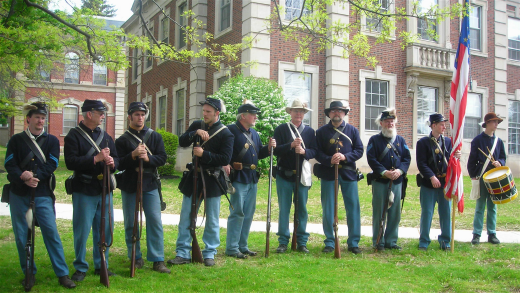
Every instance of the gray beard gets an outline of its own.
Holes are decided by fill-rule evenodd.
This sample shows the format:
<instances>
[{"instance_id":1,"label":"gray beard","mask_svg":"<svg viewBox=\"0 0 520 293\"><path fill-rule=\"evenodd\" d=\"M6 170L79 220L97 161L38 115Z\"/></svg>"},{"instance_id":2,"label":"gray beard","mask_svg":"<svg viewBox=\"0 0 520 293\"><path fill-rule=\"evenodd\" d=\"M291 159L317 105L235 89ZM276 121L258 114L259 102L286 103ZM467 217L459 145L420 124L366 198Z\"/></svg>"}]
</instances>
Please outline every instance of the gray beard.
<instances>
[{"instance_id":1,"label":"gray beard","mask_svg":"<svg viewBox=\"0 0 520 293\"><path fill-rule=\"evenodd\" d=\"M391 129L388 129L382 128L382 135L385 137L389 138L393 138L397 135L396 130L395 128Z\"/></svg>"}]
</instances>

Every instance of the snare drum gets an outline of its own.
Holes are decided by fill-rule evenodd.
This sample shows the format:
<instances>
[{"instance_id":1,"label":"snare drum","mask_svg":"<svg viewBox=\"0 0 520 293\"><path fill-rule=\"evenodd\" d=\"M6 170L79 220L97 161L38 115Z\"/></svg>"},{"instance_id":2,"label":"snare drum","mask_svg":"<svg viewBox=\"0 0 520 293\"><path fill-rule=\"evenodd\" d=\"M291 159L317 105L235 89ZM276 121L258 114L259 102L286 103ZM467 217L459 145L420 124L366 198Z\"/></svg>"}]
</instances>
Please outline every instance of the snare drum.
<instances>
[{"instance_id":1,"label":"snare drum","mask_svg":"<svg viewBox=\"0 0 520 293\"><path fill-rule=\"evenodd\" d=\"M509 167L505 166L501 166L488 171L483 176L483 180L486 187L491 196L491 198L494 204L501 204L509 202L515 199L518 195L517 188L515 184L514 179Z\"/></svg>"}]
</instances>

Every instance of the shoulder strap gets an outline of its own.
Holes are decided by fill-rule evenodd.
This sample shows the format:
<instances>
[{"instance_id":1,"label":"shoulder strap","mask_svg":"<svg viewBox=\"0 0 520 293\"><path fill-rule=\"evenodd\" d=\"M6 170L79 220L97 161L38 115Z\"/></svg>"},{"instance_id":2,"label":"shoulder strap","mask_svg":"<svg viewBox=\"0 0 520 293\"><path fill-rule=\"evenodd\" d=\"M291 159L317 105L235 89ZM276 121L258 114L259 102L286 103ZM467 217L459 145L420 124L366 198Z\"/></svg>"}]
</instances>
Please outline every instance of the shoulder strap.
<instances>
[{"instance_id":1,"label":"shoulder strap","mask_svg":"<svg viewBox=\"0 0 520 293\"><path fill-rule=\"evenodd\" d=\"M488 157L485 162L483 168L479 177L480 178L481 178L487 168L488 165L490 161L489 157ZM493 154L496 146L497 144L498 138L495 134L495 139L491 150L490 153L491 154Z\"/></svg>"},{"instance_id":2,"label":"shoulder strap","mask_svg":"<svg viewBox=\"0 0 520 293\"><path fill-rule=\"evenodd\" d=\"M351 144L351 145L353 144L352 141L343 131L345 127L344 126L342 127L334 128L334 129L336 132L330 141L334 140L335 142L339 137L341 135L348 139L348 140ZM330 145L334 145L333 144L332 142L329 146L330 148Z\"/></svg>"},{"instance_id":3,"label":"shoulder strap","mask_svg":"<svg viewBox=\"0 0 520 293\"><path fill-rule=\"evenodd\" d=\"M389 141L386 140L383 135L379 134L379 135L383 140L387 142L387 144L383 152L378 158L378 161L381 162L386 155L390 149L394 149L393 150L398 157L400 157L393 143L394 143L397 136L394 137Z\"/></svg>"},{"instance_id":4,"label":"shoulder strap","mask_svg":"<svg viewBox=\"0 0 520 293\"><path fill-rule=\"evenodd\" d=\"M105 131L101 131L101 133L95 143L92 138L79 126L75 127L81 131L78 131L82 137L90 143L92 147L86 155L87 156L91 156L94 152L95 151L101 152L99 146L103 140Z\"/></svg>"},{"instance_id":5,"label":"shoulder strap","mask_svg":"<svg viewBox=\"0 0 520 293\"><path fill-rule=\"evenodd\" d=\"M249 135L243 131L235 124L234 124L242 133L246 138L250 145L252 145L255 150L255 151L258 155L258 150L256 145Z\"/></svg>"},{"instance_id":6,"label":"shoulder strap","mask_svg":"<svg viewBox=\"0 0 520 293\"><path fill-rule=\"evenodd\" d=\"M132 139L132 136L138 143L138 144L142 143L144 144L146 149L150 154L150 155L154 155L153 154L146 144L146 143L150 137L153 132L153 130L149 128L146 133L142 141L140 138L129 131L125 131L124 135L128 138L134 148L138 147Z\"/></svg>"},{"instance_id":7,"label":"shoulder strap","mask_svg":"<svg viewBox=\"0 0 520 293\"><path fill-rule=\"evenodd\" d=\"M221 126L217 129L216 130L213 134L211 134L209 138L201 144L201 148L204 145L212 138L221 131L227 128L227 127L222 124L219 125Z\"/></svg>"},{"instance_id":8,"label":"shoulder strap","mask_svg":"<svg viewBox=\"0 0 520 293\"><path fill-rule=\"evenodd\" d=\"M293 131L291 127L291 124L295 129L297 131L295 131L299 138L301 138L301 136L297 128L293 123L289 122L287 122L287 124L289 128L289 130L294 140L296 138ZM306 149L305 144L302 138L302 145L304 149Z\"/></svg>"},{"instance_id":9,"label":"shoulder strap","mask_svg":"<svg viewBox=\"0 0 520 293\"><path fill-rule=\"evenodd\" d=\"M40 139L40 143L38 143L33 139L29 137L29 134L27 134L27 129L24 136L22 133L22 137L28 146L31 150L27 156L24 159L21 164L22 169L28 164L31 159L35 156L41 161L45 163L46 163L46 158L42 151L40 146L42 146L46 139L46 137L41 140Z\"/></svg>"}]
</instances>

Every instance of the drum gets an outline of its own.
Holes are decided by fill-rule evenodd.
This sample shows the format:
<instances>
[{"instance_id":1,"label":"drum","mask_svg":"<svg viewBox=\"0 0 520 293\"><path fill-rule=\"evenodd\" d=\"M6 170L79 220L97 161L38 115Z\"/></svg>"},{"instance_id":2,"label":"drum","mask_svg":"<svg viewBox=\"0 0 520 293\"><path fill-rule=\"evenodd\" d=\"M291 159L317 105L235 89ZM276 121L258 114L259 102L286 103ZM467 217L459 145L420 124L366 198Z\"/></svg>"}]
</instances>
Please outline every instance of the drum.
<instances>
[{"instance_id":1,"label":"drum","mask_svg":"<svg viewBox=\"0 0 520 293\"><path fill-rule=\"evenodd\" d=\"M488 171L483 176L483 180L486 187L491 196L493 203L497 204L501 204L509 202L515 199L518 195L517 188L515 184L514 179L509 167L505 166L501 166Z\"/></svg>"}]
</instances>

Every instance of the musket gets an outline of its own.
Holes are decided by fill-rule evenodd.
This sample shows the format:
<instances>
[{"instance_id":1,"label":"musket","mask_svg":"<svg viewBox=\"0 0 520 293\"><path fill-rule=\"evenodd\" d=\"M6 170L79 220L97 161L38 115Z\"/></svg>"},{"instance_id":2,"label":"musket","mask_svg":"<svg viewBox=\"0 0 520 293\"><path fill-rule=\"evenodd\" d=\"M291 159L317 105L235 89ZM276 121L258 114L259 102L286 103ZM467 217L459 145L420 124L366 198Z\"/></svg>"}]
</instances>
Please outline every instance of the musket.
<instances>
[{"instance_id":1,"label":"musket","mask_svg":"<svg viewBox=\"0 0 520 293\"><path fill-rule=\"evenodd\" d=\"M140 241L140 237L142 230L142 197L143 189L142 191L143 171L143 159L140 158L138 159L139 163L137 181L136 199L135 203L134 218L133 224L132 243L131 257L130 276L132 279L135 275L136 253L136 246L138 241Z\"/></svg>"},{"instance_id":2,"label":"musket","mask_svg":"<svg viewBox=\"0 0 520 293\"><path fill-rule=\"evenodd\" d=\"M273 159L273 155L274 149L275 148L271 147L270 154L270 158L269 179L268 199L267 208L267 212L266 233L266 240L265 257L269 257L270 236L271 218L271 208L272 186L272 177Z\"/></svg>"},{"instance_id":3,"label":"musket","mask_svg":"<svg viewBox=\"0 0 520 293\"><path fill-rule=\"evenodd\" d=\"M100 276L100 283L101 283L108 288L110 284L109 279L105 253L108 247L112 246L112 243L108 244L106 241L105 219L106 204L106 200L108 195L109 201L108 211L109 216L108 220L111 234L114 234L111 227L110 204L110 190L111 186L110 179L111 181L109 166L104 162L103 174L103 178L101 202L101 208L100 231L100 240L98 244L101 259ZM108 147L108 140L106 140L106 144ZM112 235L111 239L113 239L113 235Z\"/></svg>"},{"instance_id":4,"label":"musket","mask_svg":"<svg viewBox=\"0 0 520 293\"><path fill-rule=\"evenodd\" d=\"M338 205L339 183L339 163L334 165L335 173L334 194L334 221L333 225L335 236L335 241L334 258L338 258L337 259L341 258L340 245L340 243L338 233ZM336 139L336 153L340 152L339 151L339 148L338 144L340 139Z\"/></svg>"},{"instance_id":5,"label":"musket","mask_svg":"<svg viewBox=\"0 0 520 293\"><path fill-rule=\"evenodd\" d=\"M296 153L295 157L296 159L295 165L296 171L296 176L294 192L294 203L295 207L294 214L294 224L292 241L291 246L291 250L296 251L297 249L297 230L299 225L298 208L298 193L300 181L301 174L300 170L299 165L300 154Z\"/></svg>"},{"instance_id":6,"label":"musket","mask_svg":"<svg viewBox=\"0 0 520 293\"><path fill-rule=\"evenodd\" d=\"M377 252L379 247L380 241L384 233L385 228L386 224L387 213L389 200L392 189L393 180L390 180L387 195L384 200L382 216L380 220L380 225L378 233L378 238L377 236L375 251Z\"/></svg>"},{"instance_id":7,"label":"musket","mask_svg":"<svg viewBox=\"0 0 520 293\"><path fill-rule=\"evenodd\" d=\"M26 292L30 291L34 283L33 281L34 275L33 276L34 264L34 256L35 234L35 199L36 187L31 188L31 196L29 209L26 213L26 219L28 227L27 240L25 247L26 255L26 262L25 283L24 288ZM37 164L35 164L33 170L33 177L37 179Z\"/></svg>"},{"instance_id":8,"label":"musket","mask_svg":"<svg viewBox=\"0 0 520 293\"><path fill-rule=\"evenodd\" d=\"M191 200L192 200L191 204L190 223L189 229L192 237L192 262L203 263L202 253L196 236L196 230L195 232L196 227L197 213L197 199L199 192L197 191L198 171L199 168L198 163L198 157L194 155L193 186L193 192ZM197 137L195 147L200 147L199 137ZM201 176L205 176L202 173Z\"/></svg>"}]
</instances>

